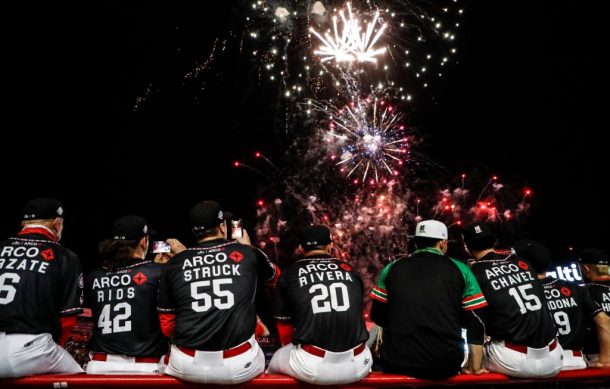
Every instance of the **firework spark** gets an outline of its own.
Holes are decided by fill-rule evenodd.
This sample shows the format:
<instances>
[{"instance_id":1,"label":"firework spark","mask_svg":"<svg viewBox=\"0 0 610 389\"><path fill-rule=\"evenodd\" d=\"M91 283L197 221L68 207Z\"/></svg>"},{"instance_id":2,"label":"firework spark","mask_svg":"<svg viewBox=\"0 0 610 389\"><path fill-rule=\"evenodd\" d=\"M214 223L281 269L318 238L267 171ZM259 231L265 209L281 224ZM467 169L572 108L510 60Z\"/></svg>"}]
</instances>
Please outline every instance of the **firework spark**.
<instances>
[{"instance_id":1,"label":"firework spark","mask_svg":"<svg viewBox=\"0 0 610 389\"><path fill-rule=\"evenodd\" d=\"M348 1L347 5L348 17L346 18L344 10L338 11L342 25L339 29L337 16L332 16L334 36L328 31L323 36L312 27L310 28L310 32L314 34L322 43L319 49L313 53L321 57L321 62L326 62L334 60L338 63L343 62L351 63L354 62L366 62L377 63L377 56L384 54L387 51L385 47L377 48L375 47L383 33L387 27L387 23L382 23L379 18L379 10L375 11L372 20L366 24L366 30L362 31L359 20L354 14L350 3Z\"/></svg>"},{"instance_id":2,"label":"firework spark","mask_svg":"<svg viewBox=\"0 0 610 389\"><path fill-rule=\"evenodd\" d=\"M341 109L331 109L331 116L326 135L326 142L331 152L331 158L340 169L347 179L358 174L360 178L353 178L354 183L365 183L369 177L370 184L377 184L384 178L396 176L409 153L408 145L410 140L402 123L403 116L384 100L370 97L365 99L356 99ZM324 107L327 112L329 107Z\"/></svg>"}]
</instances>

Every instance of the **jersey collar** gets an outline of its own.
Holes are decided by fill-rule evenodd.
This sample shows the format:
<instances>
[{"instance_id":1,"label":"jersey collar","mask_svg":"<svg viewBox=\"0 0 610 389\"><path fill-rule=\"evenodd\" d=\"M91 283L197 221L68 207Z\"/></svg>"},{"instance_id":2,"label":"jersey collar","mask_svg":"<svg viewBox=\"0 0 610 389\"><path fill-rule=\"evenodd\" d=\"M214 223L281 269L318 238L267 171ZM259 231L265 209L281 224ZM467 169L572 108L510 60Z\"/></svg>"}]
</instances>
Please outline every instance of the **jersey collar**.
<instances>
[{"instance_id":1,"label":"jersey collar","mask_svg":"<svg viewBox=\"0 0 610 389\"><path fill-rule=\"evenodd\" d=\"M50 229L45 226L41 225L29 225L28 227L24 227L18 234L18 236L31 235L41 235L45 237L45 238L54 242L57 242L58 240L56 236Z\"/></svg>"},{"instance_id":2,"label":"jersey collar","mask_svg":"<svg viewBox=\"0 0 610 389\"><path fill-rule=\"evenodd\" d=\"M414 251L414 254L424 253L428 253L438 255L444 255L441 250L431 247L425 247L427 248L418 249Z\"/></svg>"}]
</instances>

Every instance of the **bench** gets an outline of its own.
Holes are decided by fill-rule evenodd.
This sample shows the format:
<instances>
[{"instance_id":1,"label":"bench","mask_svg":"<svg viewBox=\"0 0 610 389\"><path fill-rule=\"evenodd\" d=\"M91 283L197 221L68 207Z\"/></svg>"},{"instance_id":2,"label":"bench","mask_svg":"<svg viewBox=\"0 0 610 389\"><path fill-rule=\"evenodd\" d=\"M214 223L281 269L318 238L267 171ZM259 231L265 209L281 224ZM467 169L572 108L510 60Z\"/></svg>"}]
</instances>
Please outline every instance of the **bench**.
<instances>
[{"instance_id":1,"label":"bench","mask_svg":"<svg viewBox=\"0 0 610 389\"><path fill-rule=\"evenodd\" d=\"M459 375L443 381L432 381L378 372L373 372L361 381L342 386L352 388L365 388L447 386L502 385L541 384L551 386L561 382L561 386L585 384L590 385L595 383L610 384L610 369L588 369L561 372L558 376L548 379L518 379L495 373L480 375ZM14 379L0 379L0 388L4 389L30 387L59 389L64 388L101 388L127 389L150 388L200 388L205 385L185 382L169 376L133 375L90 375L82 374L69 376L53 375L44 375ZM290 377L276 374L264 374L239 387L314 387L311 385L301 383Z\"/></svg>"}]
</instances>

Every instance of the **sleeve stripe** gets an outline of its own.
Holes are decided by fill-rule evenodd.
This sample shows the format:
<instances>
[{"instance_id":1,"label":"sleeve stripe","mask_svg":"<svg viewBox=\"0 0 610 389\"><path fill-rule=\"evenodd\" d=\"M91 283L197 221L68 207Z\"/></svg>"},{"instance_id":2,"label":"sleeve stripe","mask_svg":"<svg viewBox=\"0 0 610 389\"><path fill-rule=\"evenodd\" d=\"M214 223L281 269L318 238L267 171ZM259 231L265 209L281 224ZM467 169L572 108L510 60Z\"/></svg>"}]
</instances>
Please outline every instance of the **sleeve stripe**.
<instances>
[{"instance_id":1,"label":"sleeve stripe","mask_svg":"<svg viewBox=\"0 0 610 389\"><path fill-rule=\"evenodd\" d=\"M375 291L371 292L370 297L375 300L385 303L387 302L387 298L384 296L380 296L374 293L374 292Z\"/></svg>"},{"instance_id":2,"label":"sleeve stripe","mask_svg":"<svg viewBox=\"0 0 610 389\"><path fill-rule=\"evenodd\" d=\"M483 295L480 298L468 300L467 302L463 301L462 304L464 306L476 305L486 301L486 300Z\"/></svg>"},{"instance_id":3,"label":"sleeve stripe","mask_svg":"<svg viewBox=\"0 0 610 389\"><path fill-rule=\"evenodd\" d=\"M384 296L387 296L387 290L384 289L379 287L380 286L375 286L372 291Z\"/></svg>"},{"instance_id":4,"label":"sleeve stripe","mask_svg":"<svg viewBox=\"0 0 610 389\"><path fill-rule=\"evenodd\" d=\"M488 305L487 301L484 300L478 303L466 306L467 305L463 306L463 310L472 310L480 308L482 308Z\"/></svg>"},{"instance_id":5,"label":"sleeve stripe","mask_svg":"<svg viewBox=\"0 0 610 389\"><path fill-rule=\"evenodd\" d=\"M463 299L462 302L464 304L468 304L474 301L481 299L481 298L484 299L484 297L483 293L477 293L479 294L469 296Z\"/></svg>"},{"instance_id":6,"label":"sleeve stripe","mask_svg":"<svg viewBox=\"0 0 610 389\"><path fill-rule=\"evenodd\" d=\"M82 311L82 308L80 307L74 307L76 308L71 308L63 310L62 310L58 313L63 314L73 313L77 312Z\"/></svg>"},{"instance_id":7,"label":"sleeve stripe","mask_svg":"<svg viewBox=\"0 0 610 389\"><path fill-rule=\"evenodd\" d=\"M381 291L377 288L375 288L371 291L371 295L375 295L382 298L387 299L387 294L385 291Z\"/></svg>"}]
</instances>

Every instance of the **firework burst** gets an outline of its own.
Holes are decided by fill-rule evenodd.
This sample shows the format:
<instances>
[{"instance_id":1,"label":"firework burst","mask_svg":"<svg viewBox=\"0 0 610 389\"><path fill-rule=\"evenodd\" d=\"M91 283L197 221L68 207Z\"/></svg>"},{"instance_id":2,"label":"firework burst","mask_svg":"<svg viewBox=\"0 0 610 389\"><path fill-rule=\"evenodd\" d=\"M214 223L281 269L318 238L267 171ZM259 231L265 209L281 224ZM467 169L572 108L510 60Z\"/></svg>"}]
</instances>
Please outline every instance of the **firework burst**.
<instances>
[{"instance_id":1,"label":"firework burst","mask_svg":"<svg viewBox=\"0 0 610 389\"><path fill-rule=\"evenodd\" d=\"M385 100L373 97L355 99L345 106L338 109L320 104L316 105L317 109L330 115L324 139L332 161L336 164L347 179L351 179L354 184L365 183L375 184L387 182L387 179L398 175L403 164L409 156L409 143L411 139L403 122L403 114L399 112Z\"/></svg>"},{"instance_id":2,"label":"firework burst","mask_svg":"<svg viewBox=\"0 0 610 389\"><path fill-rule=\"evenodd\" d=\"M332 16L334 34L331 35L330 31L326 32L323 36L312 27L309 30L321 41L322 46L313 53L321 57L322 62L334 60L338 63L345 62L349 63L356 62L366 62L377 63L377 56L384 54L386 51L386 47L376 48L375 46L387 27L387 23L381 23L379 19L379 10L375 11L372 20L367 23L365 31L361 31L360 20L355 16L349 1L346 5L348 13L347 19L343 9L338 12L341 20L341 30L338 26L338 19L336 15ZM380 26L376 26L379 22Z\"/></svg>"},{"instance_id":3,"label":"firework burst","mask_svg":"<svg viewBox=\"0 0 610 389\"><path fill-rule=\"evenodd\" d=\"M354 81L360 84L364 94L378 88L397 87L401 95L401 100L408 101L418 87L428 87L430 81L442 76L444 68L450 63L456 61L456 31L459 27L463 11L454 0L441 0L435 4L422 0L372 0L347 2L334 0L321 1L305 0L258 0L250 4L241 47L252 55L259 66L258 79L280 84L285 99L296 100L307 97L323 99L336 94L344 94L346 83Z\"/></svg>"}]
</instances>

